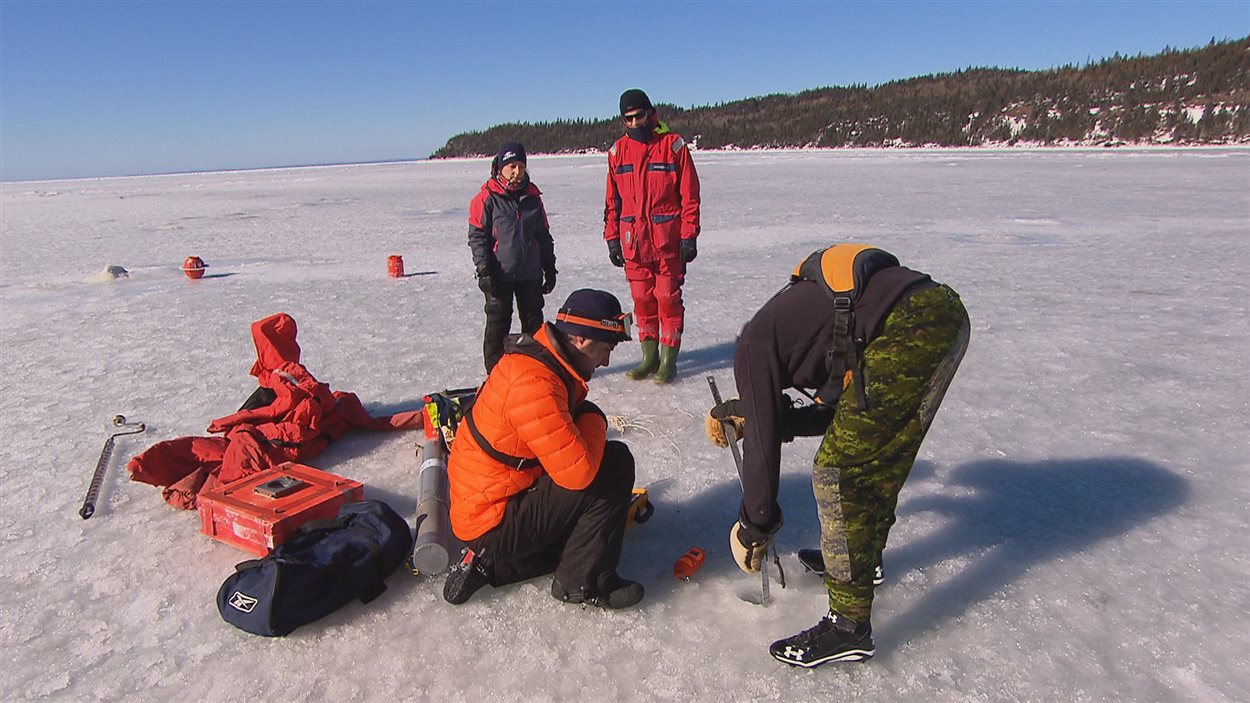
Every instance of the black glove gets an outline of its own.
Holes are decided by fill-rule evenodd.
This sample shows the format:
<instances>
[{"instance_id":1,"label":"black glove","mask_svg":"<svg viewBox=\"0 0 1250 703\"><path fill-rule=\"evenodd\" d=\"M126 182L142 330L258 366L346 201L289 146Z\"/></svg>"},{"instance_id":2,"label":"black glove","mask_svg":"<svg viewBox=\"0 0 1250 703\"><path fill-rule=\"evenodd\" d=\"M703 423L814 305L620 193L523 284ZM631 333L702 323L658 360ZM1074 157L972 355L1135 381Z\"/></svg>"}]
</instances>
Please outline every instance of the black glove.
<instances>
[{"instance_id":1,"label":"black glove","mask_svg":"<svg viewBox=\"0 0 1250 703\"><path fill-rule=\"evenodd\" d=\"M746 573L756 573L760 570L762 561L767 557L767 553L773 542L775 534L784 523L779 507L772 525L762 528L753 524L741 512L739 519L731 528L730 541L731 552L738 567Z\"/></svg>"},{"instance_id":2,"label":"black glove","mask_svg":"<svg viewBox=\"0 0 1250 703\"><path fill-rule=\"evenodd\" d=\"M681 240L680 247L680 257L685 262L693 262L698 256L696 241L694 238L690 238Z\"/></svg>"},{"instance_id":3,"label":"black glove","mask_svg":"<svg viewBox=\"0 0 1250 703\"><path fill-rule=\"evenodd\" d=\"M609 258L612 264L617 267L623 267L625 263L625 259L621 247L619 239L609 239L607 243L609 251Z\"/></svg>"},{"instance_id":4,"label":"black glove","mask_svg":"<svg viewBox=\"0 0 1250 703\"><path fill-rule=\"evenodd\" d=\"M545 295L550 294L556 286L557 275L558 271L553 264L548 267L544 267L543 272L543 276L542 293Z\"/></svg>"},{"instance_id":5,"label":"black glove","mask_svg":"<svg viewBox=\"0 0 1250 703\"><path fill-rule=\"evenodd\" d=\"M721 420L732 419L733 417L744 418L745 414L742 408L740 399L735 397L713 406L710 410L710 415L717 420Z\"/></svg>"},{"instance_id":6,"label":"black glove","mask_svg":"<svg viewBox=\"0 0 1250 703\"><path fill-rule=\"evenodd\" d=\"M782 434L782 442L789 442L798 436L813 436L824 435L833 421L837 406L817 403L800 405L791 400L791 404L783 411Z\"/></svg>"},{"instance_id":7,"label":"black glove","mask_svg":"<svg viewBox=\"0 0 1250 703\"><path fill-rule=\"evenodd\" d=\"M743 437L745 420L741 406L741 401L737 398L733 398L713 406L705 420L705 432L713 444L721 448L727 448L731 440L735 442ZM727 431L726 422L732 427L732 439Z\"/></svg>"},{"instance_id":8,"label":"black glove","mask_svg":"<svg viewBox=\"0 0 1250 703\"><path fill-rule=\"evenodd\" d=\"M484 266L477 269L476 275L479 288L483 293L493 295L495 290L494 285L494 280L489 267Z\"/></svg>"}]
</instances>

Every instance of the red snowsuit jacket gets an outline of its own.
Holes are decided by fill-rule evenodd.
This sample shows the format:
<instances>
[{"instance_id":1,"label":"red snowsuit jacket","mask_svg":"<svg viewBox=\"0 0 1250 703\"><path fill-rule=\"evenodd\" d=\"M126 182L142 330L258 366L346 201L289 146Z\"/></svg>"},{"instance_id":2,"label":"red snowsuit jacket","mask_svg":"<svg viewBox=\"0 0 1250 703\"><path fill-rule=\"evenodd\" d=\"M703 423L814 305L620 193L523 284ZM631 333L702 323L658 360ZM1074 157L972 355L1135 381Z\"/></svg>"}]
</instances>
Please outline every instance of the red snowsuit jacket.
<instances>
[{"instance_id":1,"label":"red snowsuit jacket","mask_svg":"<svg viewBox=\"0 0 1250 703\"><path fill-rule=\"evenodd\" d=\"M240 411L212 421L207 428L210 433L224 433L223 437L185 437L157 443L128 463L130 479L163 487L163 498L173 506L185 509L196 509L198 493L220 484L228 483L288 461L306 461L318 455L333 441L354 427L375 430L419 429L423 424L420 410L377 418L370 416L354 393L332 392L326 384L319 383L299 361L301 349L296 341L296 322L288 314L279 313L253 323L251 329L258 356L250 372L262 386L273 391L277 398L267 407Z\"/></svg>"},{"instance_id":2,"label":"red snowsuit jacket","mask_svg":"<svg viewBox=\"0 0 1250 703\"><path fill-rule=\"evenodd\" d=\"M689 150L680 136L660 125L651 141L644 143L626 136L620 137L609 150L605 205L605 240L619 239L625 260L645 265L679 256L680 240L696 238L700 231L700 184Z\"/></svg>"}]
</instances>

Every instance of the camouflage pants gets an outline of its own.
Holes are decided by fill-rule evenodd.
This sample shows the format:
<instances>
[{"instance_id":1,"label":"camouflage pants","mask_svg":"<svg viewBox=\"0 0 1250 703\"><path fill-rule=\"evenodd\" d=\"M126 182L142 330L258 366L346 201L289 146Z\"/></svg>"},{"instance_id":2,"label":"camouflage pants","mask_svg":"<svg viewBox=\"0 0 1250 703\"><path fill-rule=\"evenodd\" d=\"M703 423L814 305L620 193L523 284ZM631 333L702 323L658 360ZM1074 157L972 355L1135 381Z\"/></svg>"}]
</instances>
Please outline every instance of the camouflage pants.
<instances>
[{"instance_id":1,"label":"camouflage pants","mask_svg":"<svg viewBox=\"0 0 1250 703\"><path fill-rule=\"evenodd\" d=\"M874 592L873 577L895 518L896 502L926 433L968 345L970 320L957 294L945 285L920 290L900 300L884 321L881 333L865 349L864 358L869 408L860 412L852 392L845 393L839 400L834 417L814 458L813 483L821 526L821 548L826 568L825 579L831 610L863 622L869 620Z\"/></svg>"}]
</instances>

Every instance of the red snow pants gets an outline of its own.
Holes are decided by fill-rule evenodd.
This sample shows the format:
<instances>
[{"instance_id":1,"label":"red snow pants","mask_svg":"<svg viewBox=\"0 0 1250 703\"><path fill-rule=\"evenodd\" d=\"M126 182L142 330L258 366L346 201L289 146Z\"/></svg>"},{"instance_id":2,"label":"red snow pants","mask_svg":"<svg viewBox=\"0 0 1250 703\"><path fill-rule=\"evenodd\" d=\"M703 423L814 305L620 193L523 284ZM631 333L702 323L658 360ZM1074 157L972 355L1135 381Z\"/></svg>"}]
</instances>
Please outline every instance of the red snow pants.
<instances>
[{"instance_id":1,"label":"red snow pants","mask_svg":"<svg viewBox=\"0 0 1250 703\"><path fill-rule=\"evenodd\" d=\"M662 345L679 347L684 325L684 307L681 288L684 282L685 264L678 255L646 264L629 261L625 262L625 271L634 305L634 320L639 341L658 340Z\"/></svg>"}]
</instances>

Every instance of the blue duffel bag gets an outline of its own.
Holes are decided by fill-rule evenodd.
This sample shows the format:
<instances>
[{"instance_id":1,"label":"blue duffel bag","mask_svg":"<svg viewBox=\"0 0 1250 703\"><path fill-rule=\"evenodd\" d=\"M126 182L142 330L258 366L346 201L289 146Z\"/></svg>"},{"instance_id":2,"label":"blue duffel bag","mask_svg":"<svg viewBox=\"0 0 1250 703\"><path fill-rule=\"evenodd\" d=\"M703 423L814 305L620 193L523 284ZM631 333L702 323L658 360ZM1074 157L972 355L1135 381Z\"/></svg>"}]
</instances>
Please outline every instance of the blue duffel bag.
<instances>
[{"instance_id":1,"label":"blue duffel bag","mask_svg":"<svg viewBox=\"0 0 1250 703\"><path fill-rule=\"evenodd\" d=\"M375 500L342 505L337 519L316 521L304 525L296 535L274 549L265 558L241 562L217 593L217 606L224 621L250 633L266 636L283 636L303 625L321 618L355 599L367 604L385 590L384 580L410 555L413 542L407 522L385 503Z\"/></svg>"}]
</instances>

